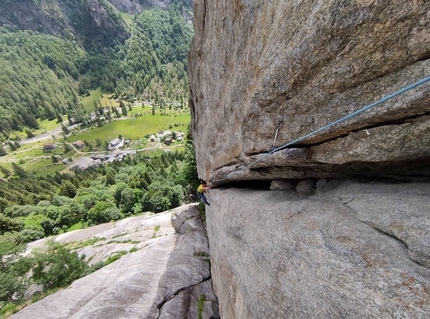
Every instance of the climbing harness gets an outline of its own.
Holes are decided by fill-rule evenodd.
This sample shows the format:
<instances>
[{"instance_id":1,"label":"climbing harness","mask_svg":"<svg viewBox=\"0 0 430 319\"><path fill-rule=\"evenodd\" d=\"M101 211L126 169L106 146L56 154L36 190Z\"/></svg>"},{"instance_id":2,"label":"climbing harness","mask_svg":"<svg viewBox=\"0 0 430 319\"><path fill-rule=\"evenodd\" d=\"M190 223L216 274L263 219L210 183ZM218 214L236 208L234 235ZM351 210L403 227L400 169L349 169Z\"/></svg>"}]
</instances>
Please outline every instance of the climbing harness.
<instances>
[{"instance_id":1,"label":"climbing harness","mask_svg":"<svg viewBox=\"0 0 430 319\"><path fill-rule=\"evenodd\" d=\"M335 125L351 118L372 108L391 99L423 84L430 81L430 75L418 81L380 100L362 108L348 115L314 131L292 141L277 148L273 149L258 159L242 168L240 170L229 173L227 176L219 180L211 181L211 183L217 183L228 179L235 175L236 175L252 166L261 161L268 156L274 153L284 149L305 139L329 128ZM278 132L281 123L279 120L278 125L276 132L274 143L275 145ZM282 121L283 123L283 116Z\"/></svg>"}]
</instances>

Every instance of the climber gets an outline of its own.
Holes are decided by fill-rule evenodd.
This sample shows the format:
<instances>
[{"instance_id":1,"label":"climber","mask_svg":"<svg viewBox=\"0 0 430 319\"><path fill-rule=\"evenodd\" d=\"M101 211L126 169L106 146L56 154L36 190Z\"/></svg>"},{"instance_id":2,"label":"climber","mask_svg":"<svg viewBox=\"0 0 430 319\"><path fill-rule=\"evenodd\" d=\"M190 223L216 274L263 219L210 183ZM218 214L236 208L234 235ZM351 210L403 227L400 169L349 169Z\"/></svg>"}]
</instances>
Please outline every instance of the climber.
<instances>
[{"instance_id":1,"label":"climber","mask_svg":"<svg viewBox=\"0 0 430 319\"><path fill-rule=\"evenodd\" d=\"M206 181L202 180L201 183L198 188L197 191L198 196L200 197L205 204L210 206L210 205L207 200L204 194L205 190L207 190L211 188L208 186Z\"/></svg>"}]
</instances>

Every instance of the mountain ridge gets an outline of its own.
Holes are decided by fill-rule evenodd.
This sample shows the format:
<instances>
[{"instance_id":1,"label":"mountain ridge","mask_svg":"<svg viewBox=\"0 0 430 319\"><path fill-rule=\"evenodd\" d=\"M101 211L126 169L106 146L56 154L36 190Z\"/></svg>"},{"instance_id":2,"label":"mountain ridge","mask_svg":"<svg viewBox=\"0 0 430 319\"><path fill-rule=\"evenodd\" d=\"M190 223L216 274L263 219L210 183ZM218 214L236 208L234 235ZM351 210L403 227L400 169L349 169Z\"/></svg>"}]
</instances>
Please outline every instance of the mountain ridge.
<instances>
[{"instance_id":1,"label":"mountain ridge","mask_svg":"<svg viewBox=\"0 0 430 319\"><path fill-rule=\"evenodd\" d=\"M123 43L130 35L127 24L121 16L121 12L131 15L140 14L143 10L156 7L167 10L172 4L181 9L183 15L189 22L192 5L191 0L167 0L163 1L157 0L85 0L81 1L61 0L19 0L15 1L6 0L0 3L0 26L6 26L12 30L30 30L62 37L69 40L75 40L87 49L93 46L92 42L100 43L106 46L113 46L119 43Z\"/></svg>"}]
</instances>

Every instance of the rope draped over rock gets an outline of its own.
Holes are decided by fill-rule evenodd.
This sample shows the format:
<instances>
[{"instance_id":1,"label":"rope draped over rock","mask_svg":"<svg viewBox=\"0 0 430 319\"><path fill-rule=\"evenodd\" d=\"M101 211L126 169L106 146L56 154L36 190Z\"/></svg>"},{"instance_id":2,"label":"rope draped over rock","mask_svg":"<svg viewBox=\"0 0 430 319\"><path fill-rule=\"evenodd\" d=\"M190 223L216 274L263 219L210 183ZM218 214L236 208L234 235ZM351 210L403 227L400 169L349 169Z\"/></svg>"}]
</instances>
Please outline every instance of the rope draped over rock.
<instances>
[{"instance_id":1,"label":"rope draped over rock","mask_svg":"<svg viewBox=\"0 0 430 319\"><path fill-rule=\"evenodd\" d=\"M318 133L328 129L337 124L347 120L372 108L391 99L423 84L430 81L430 75L394 93L385 97L378 101L364 107L348 115L322 127L314 131L292 141L277 148L275 148L270 151L263 156L239 170L230 173L225 177L221 179L211 181L211 183L217 183L229 179L233 176L247 169L252 166L261 161L265 158L274 153L284 149ZM280 123L278 123L276 134L277 135L279 129ZM276 136L275 141L276 143Z\"/></svg>"}]
</instances>

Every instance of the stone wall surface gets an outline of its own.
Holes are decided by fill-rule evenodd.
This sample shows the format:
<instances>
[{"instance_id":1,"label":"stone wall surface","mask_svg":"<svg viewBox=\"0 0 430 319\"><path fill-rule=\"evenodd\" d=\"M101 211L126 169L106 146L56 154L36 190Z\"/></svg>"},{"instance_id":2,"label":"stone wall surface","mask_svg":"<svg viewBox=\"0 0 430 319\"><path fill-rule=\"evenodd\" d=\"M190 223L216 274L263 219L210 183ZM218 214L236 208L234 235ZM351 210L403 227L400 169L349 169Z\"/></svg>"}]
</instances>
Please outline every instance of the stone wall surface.
<instances>
[{"instance_id":1,"label":"stone wall surface","mask_svg":"<svg viewBox=\"0 0 430 319\"><path fill-rule=\"evenodd\" d=\"M86 260L92 265L118 253L129 252L118 260L74 282L68 287L30 305L10 317L14 319L24 318L39 319L93 318L98 319L138 318L153 319L157 318L170 319L213 318L219 318L216 297L213 292L210 275L208 238L198 210L195 205L188 205L160 214L139 216L63 234L51 239L71 245L75 244L79 247L81 243L93 240L94 244L76 249L80 255L85 255ZM31 254L32 249L43 247L47 239L29 244L27 253ZM202 305L200 310L199 301Z\"/></svg>"},{"instance_id":2,"label":"stone wall surface","mask_svg":"<svg viewBox=\"0 0 430 319\"><path fill-rule=\"evenodd\" d=\"M297 193L297 187L289 190L215 189L209 190L209 199L211 206L207 208L207 220L210 243L213 285L219 301L221 319L335 318L353 319L386 318L430 318L430 183L382 183L345 180L318 180L312 196Z\"/></svg>"},{"instance_id":3,"label":"stone wall surface","mask_svg":"<svg viewBox=\"0 0 430 319\"><path fill-rule=\"evenodd\" d=\"M214 290L218 298L220 315L222 319L337 318L350 319L387 318L430 318L430 2L426 0L401 0L391 1L369 0L252 1L248 0L194 0L194 36L189 56L190 98L193 137L199 177L208 181L211 188L208 195L211 206L206 206ZM412 89L404 89L423 80L420 84Z\"/></svg>"},{"instance_id":4,"label":"stone wall surface","mask_svg":"<svg viewBox=\"0 0 430 319\"><path fill-rule=\"evenodd\" d=\"M253 156L259 156L316 130L404 88L430 75L430 2L425 0L367 1L316 0L300 1L194 0L195 33L189 58L189 64L193 134L195 142L199 176L210 181L220 181L228 174L241 168ZM415 177L429 176L430 142L430 83L428 82L300 142L301 151L306 151L306 161L297 161L278 155L277 166L266 169L253 167L245 172L232 176L230 180L314 177L372 175L376 168L379 175Z\"/></svg>"}]
</instances>

